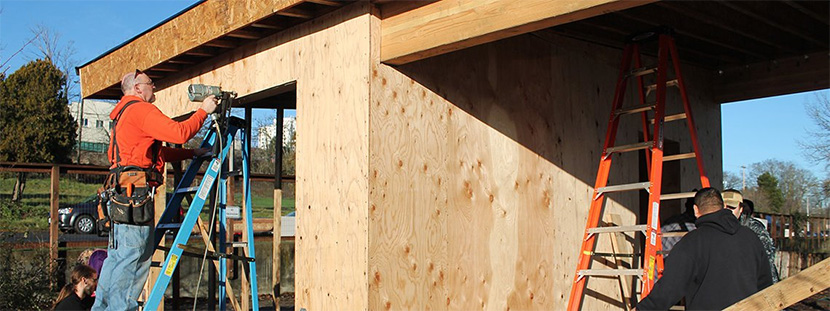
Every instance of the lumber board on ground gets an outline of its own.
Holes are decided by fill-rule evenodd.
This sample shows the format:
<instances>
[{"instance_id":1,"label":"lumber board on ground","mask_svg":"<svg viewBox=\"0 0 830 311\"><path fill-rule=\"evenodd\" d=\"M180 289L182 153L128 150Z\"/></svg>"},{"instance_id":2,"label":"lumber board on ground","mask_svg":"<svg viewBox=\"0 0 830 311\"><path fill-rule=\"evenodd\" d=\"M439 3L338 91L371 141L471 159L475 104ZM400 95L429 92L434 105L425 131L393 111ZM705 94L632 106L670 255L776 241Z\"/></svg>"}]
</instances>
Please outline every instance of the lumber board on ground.
<instances>
[{"instance_id":1,"label":"lumber board on ground","mask_svg":"<svg viewBox=\"0 0 830 311\"><path fill-rule=\"evenodd\" d=\"M785 308L830 287L830 257L799 273L781 281L725 309L727 311L735 311L780 310Z\"/></svg>"}]
</instances>

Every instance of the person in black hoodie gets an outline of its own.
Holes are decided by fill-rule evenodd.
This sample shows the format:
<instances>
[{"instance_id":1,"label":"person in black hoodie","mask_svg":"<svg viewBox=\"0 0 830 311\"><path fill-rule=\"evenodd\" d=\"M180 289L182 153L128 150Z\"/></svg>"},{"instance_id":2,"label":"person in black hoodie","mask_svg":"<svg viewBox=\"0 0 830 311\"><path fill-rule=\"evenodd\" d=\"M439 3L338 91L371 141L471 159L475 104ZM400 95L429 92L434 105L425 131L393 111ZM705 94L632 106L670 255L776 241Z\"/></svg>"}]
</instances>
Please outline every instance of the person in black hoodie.
<instances>
[{"instance_id":1,"label":"person in black hoodie","mask_svg":"<svg viewBox=\"0 0 830 311\"><path fill-rule=\"evenodd\" d=\"M666 259L665 268L662 276L655 284L651 292L637 304L637 310L667 310L684 296L686 300L686 310L718 310L723 309L739 301L772 284L769 265L761 242L751 230L741 225L729 210L724 209L724 202L719 191L713 188L704 188L696 193L694 209L697 219L695 223L697 228L684 236L672 249L672 255Z\"/></svg>"}]
</instances>

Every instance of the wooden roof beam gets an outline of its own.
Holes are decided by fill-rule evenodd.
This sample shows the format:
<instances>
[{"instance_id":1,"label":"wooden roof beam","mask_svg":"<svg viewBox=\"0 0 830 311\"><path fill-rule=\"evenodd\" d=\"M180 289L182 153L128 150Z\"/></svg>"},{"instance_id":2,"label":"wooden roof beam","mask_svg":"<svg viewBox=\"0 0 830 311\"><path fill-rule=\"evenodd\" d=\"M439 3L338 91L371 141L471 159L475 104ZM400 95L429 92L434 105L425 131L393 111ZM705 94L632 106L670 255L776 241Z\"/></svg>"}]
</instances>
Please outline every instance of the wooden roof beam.
<instances>
[{"instance_id":1,"label":"wooden roof beam","mask_svg":"<svg viewBox=\"0 0 830 311\"><path fill-rule=\"evenodd\" d=\"M81 97L86 97L119 83L125 67L143 69L150 68L182 54L197 55L193 53L186 53L206 43L221 37L231 31L243 28L252 22L266 18L277 12L293 7L304 2L304 0L239 0L235 1L206 1L197 5L164 23L159 25L95 60L78 68L81 79ZM188 32L187 40L182 40L183 29L196 29L200 31ZM215 53L201 53L197 52L198 56L211 57ZM220 16L223 18L204 18L210 16ZM168 44L175 41L178 44Z\"/></svg>"},{"instance_id":2,"label":"wooden roof beam","mask_svg":"<svg viewBox=\"0 0 830 311\"><path fill-rule=\"evenodd\" d=\"M324 0L307 0L307 2L323 5L327 6L331 6L338 7L344 5L341 3L336 1Z\"/></svg>"},{"instance_id":3,"label":"wooden roof beam","mask_svg":"<svg viewBox=\"0 0 830 311\"><path fill-rule=\"evenodd\" d=\"M769 25L782 30L794 36L813 43L819 46L827 47L826 37L824 41L805 34L812 34L810 30L799 27L793 25L793 23L798 22L799 18L786 18L790 22L784 24L776 22L768 18L764 17L762 13L751 11L744 6L731 3L727 1L719 2L719 3L734 10L758 20L759 20ZM776 14L782 14L782 11L777 11Z\"/></svg>"},{"instance_id":4,"label":"wooden roof beam","mask_svg":"<svg viewBox=\"0 0 830 311\"><path fill-rule=\"evenodd\" d=\"M444 0L433 3L383 19L381 26L381 61L398 65L526 33L615 11L622 10L654 2L656 0L634 0L630 1L616 0L555 1L543 0L495 0L491 1L459 0L448 1Z\"/></svg>"},{"instance_id":5,"label":"wooden roof beam","mask_svg":"<svg viewBox=\"0 0 830 311\"><path fill-rule=\"evenodd\" d=\"M822 14L809 9L805 7L802 3L798 3L792 0L785 0L784 3L785 3L802 13L810 17L816 21L821 23L825 25L830 25L828 22L827 14ZM826 13L828 12L823 12Z\"/></svg>"},{"instance_id":6,"label":"wooden roof beam","mask_svg":"<svg viewBox=\"0 0 830 311\"><path fill-rule=\"evenodd\" d=\"M291 17L303 19L310 19L314 17L313 13L309 11L294 7L283 11L277 12L277 15L289 17Z\"/></svg>"},{"instance_id":7,"label":"wooden roof beam","mask_svg":"<svg viewBox=\"0 0 830 311\"><path fill-rule=\"evenodd\" d=\"M263 36L257 32L245 30L237 30L227 34L228 37L244 39L249 40L255 40L259 39Z\"/></svg>"},{"instance_id":8,"label":"wooden roof beam","mask_svg":"<svg viewBox=\"0 0 830 311\"><path fill-rule=\"evenodd\" d=\"M215 40L214 40L204 44L204 45L209 47L228 48L235 48L240 46L240 44L234 40L228 39L217 39Z\"/></svg>"}]
</instances>

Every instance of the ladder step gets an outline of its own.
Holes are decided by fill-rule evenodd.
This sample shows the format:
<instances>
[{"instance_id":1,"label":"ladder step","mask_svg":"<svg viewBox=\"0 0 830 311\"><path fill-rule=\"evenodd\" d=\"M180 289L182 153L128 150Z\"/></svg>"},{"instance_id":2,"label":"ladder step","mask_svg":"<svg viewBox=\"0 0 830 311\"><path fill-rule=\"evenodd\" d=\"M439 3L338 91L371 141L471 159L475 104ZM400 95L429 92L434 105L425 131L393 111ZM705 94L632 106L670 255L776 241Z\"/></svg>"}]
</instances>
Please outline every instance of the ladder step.
<instances>
[{"instance_id":1,"label":"ladder step","mask_svg":"<svg viewBox=\"0 0 830 311\"><path fill-rule=\"evenodd\" d=\"M228 243L227 243L229 247L236 248L244 248L248 247L248 242L230 242Z\"/></svg>"},{"instance_id":2,"label":"ladder step","mask_svg":"<svg viewBox=\"0 0 830 311\"><path fill-rule=\"evenodd\" d=\"M626 184L618 185L603 187L597 189L598 194L626 191L635 190L648 190L650 187L650 182L640 182L638 183Z\"/></svg>"},{"instance_id":3,"label":"ladder step","mask_svg":"<svg viewBox=\"0 0 830 311\"><path fill-rule=\"evenodd\" d=\"M678 81L677 79L673 79L666 82L666 86L678 86ZM656 90L657 84L651 84L653 85L648 85L646 88L647 93L649 93Z\"/></svg>"},{"instance_id":4,"label":"ladder step","mask_svg":"<svg viewBox=\"0 0 830 311\"><path fill-rule=\"evenodd\" d=\"M156 226L156 229L160 229L171 230L177 229L176 230L181 228L181 223L161 223Z\"/></svg>"},{"instance_id":5,"label":"ladder step","mask_svg":"<svg viewBox=\"0 0 830 311\"><path fill-rule=\"evenodd\" d=\"M178 194L190 194L198 192L199 186L193 186L191 187L187 187L178 189L176 192Z\"/></svg>"},{"instance_id":6,"label":"ladder step","mask_svg":"<svg viewBox=\"0 0 830 311\"><path fill-rule=\"evenodd\" d=\"M694 197L696 193L694 192L687 192L683 193L663 194L660 196L660 200L671 200L675 199L692 198Z\"/></svg>"},{"instance_id":7,"label":"ladder step","mask_svg":"<svg viewBox=\"0 0 830 311\"><path fill-rule=\"evenodd\" d=\"M637 77L657 72L657 67L642 67L640 68L633 69L625 76L629 78L632 77Z\"/></svg>"},{"instance_id":8,"label":"ladder step","mask_svg":"<svg viewBox=\"0 0 830 311\"><path fill-rule=\"evenodd\" d=\"M614 256L619 257L624 257L635 258L640 257L644 254L640 253L611 253L595 252L591 255L603 257L610 257Z\"/></svg>"},{"instance_id":9,"label":"ladder step","mask_svg":"<svg viewBox=\"0 0 830 311\"><path fill-rule=\"evenodd\" d=\"M685 235L690 232L679 231L681 232L661 232L662 238L677 237L681 237L685 236Z\"/></svg>"},{"instance_id":10,"label":"ladder step","mask_svg":"<svg viewBox=\"0 0 830 311\"><path fill-rule=\"evenodd\" d=\"M619 116L619 115L632 114L646 111L653 110L656 106L656 104L652 103L650 104L649 104L634 106L626 108L622 108L616 111L615 110L615 114Z\"/></svg>"},{"instance_id":11,"label":"ladder step","mask_svg":"<svg viewBox=\"0 0 830 311\"><path fill-rule=\"evenodd\" d=\"M580 276L642 276L643 272L643 269L588 269L586 270L580 270L576 273Z\"/></svg>"},{"instance_id":12,"label":"ladder step","mask_svg":"<svg viewBox=\"0 0 830 311\"><path fill-rule=\"evenodd\" d=\"M665 162L679 160L695 158L696 157L694 152L689 152L691 153L678 154L666 156L664 156L663 161Z\"/></svg>"},{"instance_id":13,"label":"ladder step","mask_svg":"<svg viewBox=\"0 0 830 311\"><path fill-rule=\"evenodd\" d=\"M645 149L649 148L654 144L650 141L644 141L646 142L641 142L627 145L617 146L606 149L606 155L617 152L618 153L626 152Z\"/></svg>"},{"instance_id":14,"label":"ladder step","mask_svg":"<svg viewBox=\"0 0 830 311\"><path fill-rule=\"evenodd\" d=\"M590 234L601 233L610 233L625 232L640 231L645 232L647 228L647 225L630 225L628 226L615 226L603 227L591 228L586 231Z\"/></svg>"},{"instance_id":15,"label":"ladder step","mask_svg":"<svg viewBox=\"0 0 830 311\"><path fill-rule=\"evenodd\" d=\"M669 115L664 117L664 122L668 122L673 121L686 119L686 114L684 113L678 113L680 114ZM649 120L651 124L654 124L654 120L653 118Z\"/></svg>"},{"instance_id":16,"label":"ladder step","mask_svg":"<svg viewBox=\"0 0 830 311\"><path fill-rule=\"evenodd\" d=\"M241 170L236 170L228 172L227 176L229 177L236 176L242 176L243 174Z\"/></svg>"}]
</instances>

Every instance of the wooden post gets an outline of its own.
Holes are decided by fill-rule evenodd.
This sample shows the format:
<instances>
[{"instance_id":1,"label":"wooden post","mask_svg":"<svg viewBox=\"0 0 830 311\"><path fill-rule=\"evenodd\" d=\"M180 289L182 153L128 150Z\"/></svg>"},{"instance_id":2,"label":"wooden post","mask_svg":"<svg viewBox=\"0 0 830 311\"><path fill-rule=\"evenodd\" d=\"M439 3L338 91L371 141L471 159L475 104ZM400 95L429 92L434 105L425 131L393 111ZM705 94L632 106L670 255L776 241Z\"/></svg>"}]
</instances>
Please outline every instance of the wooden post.
<instances>
[{"instance_id":1,"label":"wooden post","mask_svg":"<svg viewBox=\"0 0 830 311\"><path fill-rule=\"evenodd\" d=\"M830 288L830 258L829 258L793 276L783 280L725 309L729 311L758 310L781 310L810 296L827 288Z\"/></svg>"},{"instance_id":2,"label":"wooden post","mask_svg":"<svg viewBox=\"0 0 830 311\"><path fill-rule=\"evenodd\" d=\"M280 284L281 278L280 267L281 223L282 211L281 213L282 199L282 190L283 150L282 146L284 135L283 131L284 123L284 109L278 107L276 117L276 139L279 145L275 149L274 193L274 207L272 245L272 287L273 289L272 298L274 302L275 310L279 310Z\"/></svg>"},{"instance_id":3,"label":"wooden post","mask_svg":"<svg viewBox=\"0 0 830 311\"><path fill-rule=\"evenodd\" d=\"M58 218L59 192L59 183L60 171L58 165L53 165L51 169L50 205L50 225L49 229L50 243L50 263L49 261L52 288L55 289L58 282L57 278L63 277L62 275L58 275L58 232Z\"/></svg>"},{"instance_id":4,"label":"wooden post","mask_svg":"<svg viewBox=\"0 0 830 311\"><path fill-rule=\"evenodd\" d=\"M165 170L162 175L164 183L158 186L159 191L156 192L154 199L154 220L153 227L157 224L166 207L166 190L166 179L167 175ZM144 285L144 290L141 295L142 300L146 301L161 271L161 267L155 267L151 265L147 280ZM166 256L164 251L156 248L150 261L163 263ZM159 310L164 310L164 298L159 303ZM163 237L160 241L159 246L165 246L165 240Z\"/></svg>"}]
</instances>

